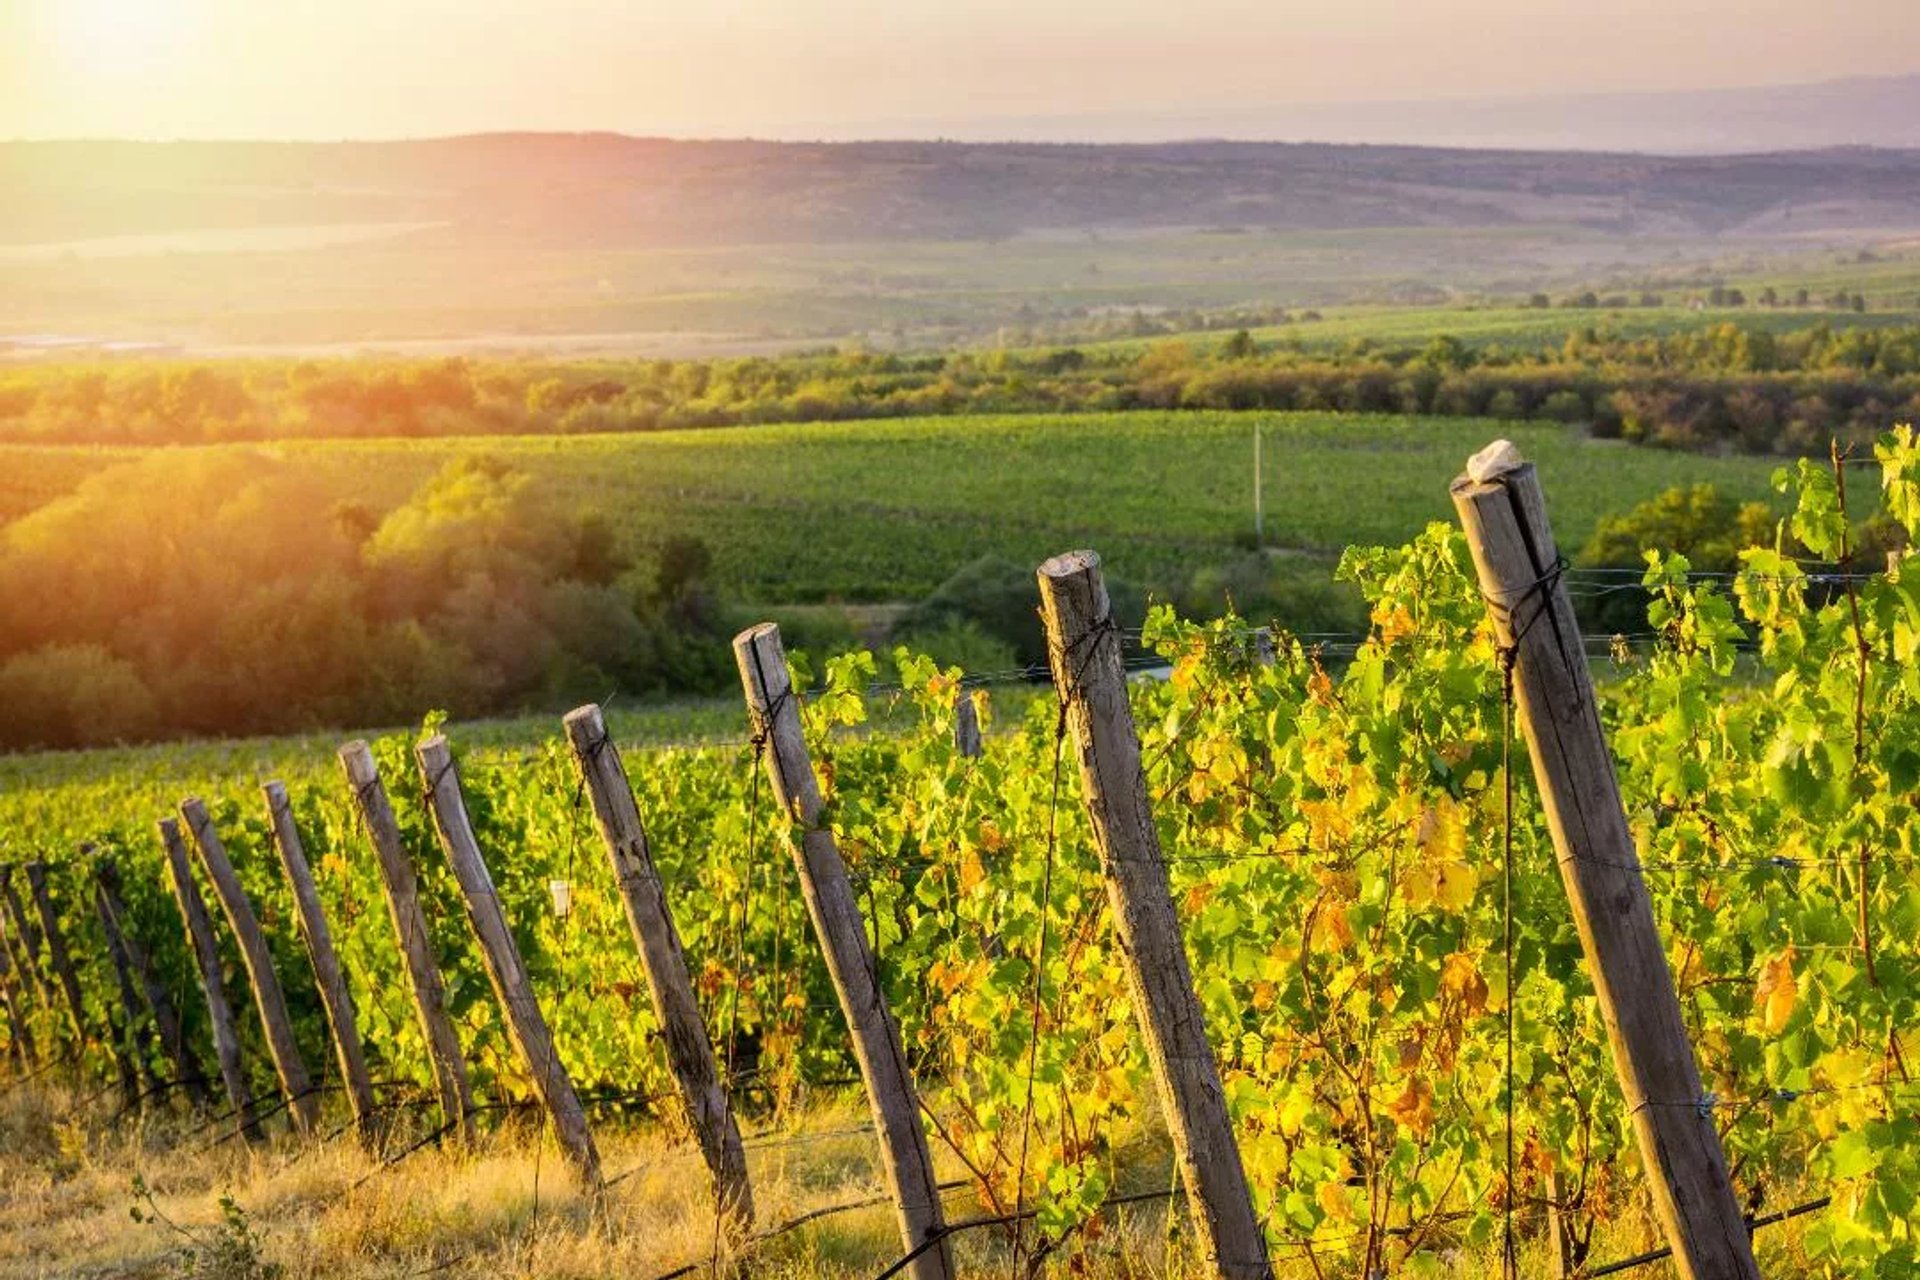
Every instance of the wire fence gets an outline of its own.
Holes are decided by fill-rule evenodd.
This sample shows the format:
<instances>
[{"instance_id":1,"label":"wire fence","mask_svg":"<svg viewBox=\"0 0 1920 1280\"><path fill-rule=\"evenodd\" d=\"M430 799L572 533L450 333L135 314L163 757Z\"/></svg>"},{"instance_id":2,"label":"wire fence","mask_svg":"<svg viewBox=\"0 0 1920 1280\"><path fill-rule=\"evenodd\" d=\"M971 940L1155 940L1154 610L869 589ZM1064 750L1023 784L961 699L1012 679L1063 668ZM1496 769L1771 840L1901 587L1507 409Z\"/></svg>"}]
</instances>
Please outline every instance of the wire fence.
<instances>
[{"instance_id":1,"label":"wire fence","mask_svg":"<svg viewBox=\"0 0 1920 1280\"><path fill-rule=\"evenodd\" d=\"M1023 1202L1029 1175L1026 1138L1032 1127L1035 1057L1045 1013L1049 913L1061 798L1060 763L1069 694L1062 699L1047 820L1041 931L1033 955L1020 1155L1015 1164L1017 1193L1011 1210L952 1222L890 1265L875 1280L886 1280L953 1235L995 1228L1007 1228L1009 1256L1016 1262L1032 1259L1026 1229L1039 1212ZM1628 1114L1647 1108L1683 1109L1736 1124L1743 1116L1870 1090L1901 1106L1913 1101L1914 1080L1884 1078L1843 1084L1794 1084L1753 1080L1686 1098L1630 1098ZM1612 870L1684 880L1739 877L1744 882L1805 893L1810 877L1855 869L1857 858L1776 853L1730 853L1691 859L1649 859L1603 863ZM323 1080L300 1093L216 1112L177 1137L180 1146L224 1125L231 1128L185 1153L200 1154L233 1140L314 1094L343 1092L343 1086ZM1683 580L1722 588L1749 583L1814 588L1861 583L1879 575L1835 572L1817 566L1797 574L1690 571ZM1648 590L1641 570L1573 568L1555 574L1573 598L1592 599ZM745 1136L744 1145L755 1151L817 1146L876 1136L872 1124L799 1132L770 1128ZM759 760L767 738L763 730L743 737L695 738L684 745L745 752L753 789L747 862L754 866L760 834ZM1210 864L1325 858L1326 844L1167 854L1166 864ZM1269 1245L1276 1260L1338 1254L1373 1236L1371 1230L1300 1237L1269 1231ZM942 857L884 855L865 851L848 868L857 881L924 873L949 865ZM593 1109L651 1112L675 1096L669 1091L604 1087L582 1092L582 1104ZM444 1140L460 1123L456 1118L418 1135L396 1151L382 1146L356 1188ZM1136 651L1147 638L1144 629L1112 628L1123 674L1161 673L1171 665L1164 654ZM889 1198L878 1196L815 1209L742 1240L739 1247L751 1248L830 1216L882 1205ZM1349 656L1378 638L1363 632L1320 632L1291 637L1312 653ZM960 686L969 689L1040 685L1050 677L1046 667L1029 666L968 675ZM750 1072L735 1071L739 984L734 984L734 1005L721 1020L727 1040L725 1082L729 1094L751 1087ZM1787 948L1810 953L1859 951L1861 943L1773 938L1755 941L1755 955ZM1506 1147L1507 1187L1515 1187L1513 1145L1512 1001L1507 1002ZM408 1082L393 1081L380 1087L403 1095L378 1103L378 1115L423 1110L436 1102ZM1642 631L1585 640L1590 653L1605 654L1664 641L1661 631ZM11 1091L76 1061L78 1045L0 1087ZM1142 1190L1107 1197L1098 1211L1170 1199L1172 1190ZM1827 1207L1823 1198L1747 1220L1753 1230ZM1657 1261L1670 1251L1657 1249L1583 1272L1597 1278ZM658 1277L665 1280L721 1265L719 1214L710 1256ZM327 1132L279 1166L282 1170L358 1125L357 1117ZM1509 1192L1504 1213L1506 1267L1513 1271L1516 1197ZM161 1080L122 1106L119 1116L186 1083ZM534 1099L504 1099L476 1109L505 1116L537 1109ZM1890 849L1873 852L1876 866L1912 866L1920 854ZM807 1000L795 1012L824 1018L841 1012L835 1001ZM1511 880L1505 908L1508 974L1513 974ZM906 693L901 684L876 682L865 691L871 699ZM566 879L573 877L582 804L575 792L576 838L566 858ZM1246 645L1266 630L1246 627L1224 631L1226 638ZM534 1219L539 1214L540 1140L535 1140ZM1510 751L1513 730L1509 689L1502 747ZM978 1177L941 1183L942 1192L980 1186ZM751 883L743 880L738 920L745 921ZM611 1188L643 1171L643 1164L606 1180ZM1506 812L1508 872L1511 876L1511 794ZM732 970L744 968L736 928ZM562 949L571 937L568 915L561 926ZM531 752L498 768L543 757Z\"/></svg>"}]
</instances>

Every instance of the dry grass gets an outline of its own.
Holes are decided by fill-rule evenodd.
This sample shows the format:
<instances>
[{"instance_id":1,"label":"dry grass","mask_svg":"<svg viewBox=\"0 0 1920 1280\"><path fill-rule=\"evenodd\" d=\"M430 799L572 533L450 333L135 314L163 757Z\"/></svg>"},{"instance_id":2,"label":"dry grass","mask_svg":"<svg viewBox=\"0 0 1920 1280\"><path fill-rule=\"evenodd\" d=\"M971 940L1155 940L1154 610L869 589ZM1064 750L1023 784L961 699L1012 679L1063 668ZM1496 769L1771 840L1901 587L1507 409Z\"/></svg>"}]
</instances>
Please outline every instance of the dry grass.
<instances>
[{"instance_id":1,"label":"dry grass","mask_svg":"<svg viewBox=\"0 0 1920 1280\"><path fill-rule=\"evenodd\" d=\"M0 1095L0 1277L205 1277L209 1280L307 1280L311 1277L506 1276L553 1280L619 1275L644 1280L714 1255L715 1219L705 1169L692 1146L664 1127L603 1124L597 1133L612 1186L597 1210L533 1127L518 1124L483 1137L472 1151L427 1148L387 1169L347 1137L306 1148L283 1132L258 1149L198 1133L185 1114L107 1124L72 1119L75 1096L61 1088L24 1085ZM857 1107L845 1102L812 1110L794 1130L756 1142L749 1151L760 1226L776 1227L812 1211L877 1197L881 1190L873 1140ZM874 1206L826 1217L752 1246L754 1278L872 1276L896 1258L900 1248L889 1208ZM1151 1204L1117 1219L1091 1248L1103 1274L1157 1278L1168 1273L1161 1207ZM957 1241L962 1261L1004 1269L1005 1246L987 1231ZM948 1202L955 1218L983 1212L960 1190ZM742 1241L720 1238L722 1262L742 1257ZM223 1216L223 1196L238 1208L237 1228ZM256 1238L258 1268L249 1268L248 1232ZM1173 1271L1187 1270L1176 1249Z\"/></svg>"},{"instance_id":2,"label":"dry grass","mask_svg":"<svg viewBox=\"0 0 1920 1280\"><path fill-rule=\"evenodd\" d=\"M109 1123L110 1102L94 1102L88 1119L78 1116L73 1092L35 1082L0 1092L0 1280L53 1277L231 1280L460 1276L569 1280L614 1276L647 1280L716 1256L715 1218L705 1169L691 1144L665 1126L603 1123L596 1131L612 1186L597 1208L531 1125L509 1125L465 1151L429 1147L387 1168L347 1137L305 1147L284 1131L254 1150L204 1131L184 1113ZM754 1139L748 1152L762 1231L818 1210L876 1198L882 1192L873 1139L854 1100L814 1108L789 1130ZM872 1278L900 1253L891 1211L879 1205L827 1216L761 1241L717 1240L723 1271L751 1256L752 1280ZM1170 1243L1164 1205L1154 1202L1115 1210L1085 1239L1049 1259L1048 1273L1132 1280L1183 1280L1198 1273L1180 1230ZM1011 1275L1005 1234L989 1229L956 1236L956 1258L963 1274ZM1135 1185L1166 1185L1164 1143L1146 1136L1128 1154ZM1784 1275L1806 1266L1796 1227L1771 1228L1761 1250ZM1319 1269L1282 1249L1277 1270L1282 1277L1347 1276L1351 1259L1322 1256ZM1499 1275L1496 1258L1464 1249L1444 1257L1444 1272L1462 1278ZM1644 1222L1595 1242L1597 1259L1631 1255L1649 1242ZM949 1199L950 1220L985 1212L963 1189ZM1634 1272L1642 1280L1665 1280L1672 1271L1664 1262ZM1547 1274L1530 1243L1521 1273ZM962 1172L937 1160L943 1179Z\"/></svg>"}]
</instances>

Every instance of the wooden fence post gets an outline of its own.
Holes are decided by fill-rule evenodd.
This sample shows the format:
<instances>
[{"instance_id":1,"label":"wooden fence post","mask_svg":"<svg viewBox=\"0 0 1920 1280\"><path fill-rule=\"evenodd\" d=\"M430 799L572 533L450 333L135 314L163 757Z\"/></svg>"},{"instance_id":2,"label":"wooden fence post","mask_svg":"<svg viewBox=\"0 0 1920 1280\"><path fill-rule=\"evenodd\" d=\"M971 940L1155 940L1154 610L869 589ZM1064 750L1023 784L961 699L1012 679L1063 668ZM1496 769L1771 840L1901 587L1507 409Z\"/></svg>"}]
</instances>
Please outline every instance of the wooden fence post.
<instances>
[{"instance_id":1,"label":"wooden fence post","mask_svg":"<svg viewBox=\"0 0 1920 1280\"><path fill-rule=\"evenodd\" d=\"M184 1031L183 1023L163 980L129 919L121 888L121 875L117 859L103 852L94 864L97 900L112 919L129 964L138 979L162 1047L176 1072L176 1082L196 1105L206 1104L211 1098L204 1070Z\"/></svg>"},{"instance_id":2,"label":"wooden fence post","mask_svg":"<svg viewBox=\"0 0 1920 1280\"><path fill-rule=\"evenodd\" d=\"M24 994L16 989L14 978L15 966L11 958L12 947L10 937L0 948L0 999L3 999L8 1021L9 1052L19 1066L37 1064L38 1056L31 1030L26 1020ZM4 926L0 926L0 932L4 932Z\"/></svg>"},{"instance_id":3,"label":"wooden fence post","mask_svg":"<svg viewBox=\"0 0 1920 1280\"><path fill-rule=\"evenodd\" d=\"M799 830L792 849L808 910L850 1031L880 1140L884 1173L894 1196L902 1237L908 1251L924 1249L910 1267L913 1280L946 1280L953 1272L943 1213L920 1113L917 1092L903 1053L901 1034L879 984L878 969L831 825L822 821L823 800L810 759L777 625L767 623L743 631L733 642L747 705L775 798Z\"/></svg>"},{"instance_id":4,"label":"wooden fence post","mask_svg":"<svg viewBox=\"0 0 1920 1280\"><path fill-rule=\"evenodd\" d=\"M66 1005L72 1029L77 1041L83 1042L88 1038L83 999L76 972L50 893L45 862L36 860L26 864L25 870L49 957L49 962Z\"/></svg>"},{"instance_id":5,"label":"wooden fence post","mask_svg":"<svg viewBox=\"0 0 1920 1280\"><path fill-rule=\"evenodd\" d=\"M186 847L175 818L160 819L158 828L165 852L175 901L183 922L188 944L196 959L202 989L208 1008L217 1060L230 1106L249 1142L262 1139L254 1111L254 1102L243 1064L235 1021L224 987L224 973L206 904L192 875Z\"/></svg>"},{"instance_id":6,"label":"wooden fence post","mask_svg":"<svg viewBox=\"0 0 1920 1280\"><path fill-rule=\"evenodd\" d=\"M512 1039L553 1124L557 1139L589 1188L596 1193L602 1188L600 1158L581 1104L545 1021L475 837L464 803L457 772L446 738L437 734L416 745L416 754L425 784L428 805L443 848L461 888L469 919Z\"/></svg>"},{"instance_id":7,"label":"wooden fence post","mask_svg":"<svg viewBox=\"0 0 1920 1280\"><path fill-rule=\"evenodd\" d=\"M10 930L10 943L18 946L17 967L25 976L26 984L38 1000L51 1003L46 980L38 967L39 935L37 927L24 908L12 878L14 867L10 864L0 864L0 903L4 904Z\"/></svg>"},{"instance_id":8,"label":"wooden fence post","mask_svg":"<svg viewBox=\"0 0 1920 1280\"><path fill-rule=\"evenodd\" d=\"M445 989L431 949L430 936L419 901L417 879L369 745L361 739L345 743L337 752L379 864L389 916L407 971L414 1005L428 1053L443 1125L457 1129L462 1141L473 1141L475 1107L463 1051L446 1007Z\"/></svg>"},{"instance_id":9,"label":"wooden fence post","mask_svg":"<svg viewBox=\"0 0 1920 1280\"><path fill-rule=\"evenodd\" d=\"M720 1081L711 1044L629 780L598 706L586 705L568 714L563 721L608 854L643 965L666 1052L691 1123L714 1178L717 1202L743 1226L752 1223L753 1205L742 1141L726 1090Z\"/></svg>"},{"instance_id":10,"label":"wooden fence post","mask_svg":"<svg viewBox=\"0 0 1920 1280\"><path fill-rule=\"evenodd\" d=\"M239 946L275 1070L294 1125L302 1136L312 1136L319 1119L320 1104L298 1046L284 996L265 935L205 807L199 799L191 797L181 802L180 811L192 837L202 866L213 885Z\"/></svg>"},{"instance_id":11,"label":"wooden fence post","mask_svg":"<svg viewBox=\"0 0 1920 1280\"><path fill-rule=\"evenodd\" d=\"M46 864L39 859L26 864L26 873L47 948L50 964L65 1000L76 1042L76 1051L88 1041L87 1021L77 972L51 896ZM119 1076L123 1100L129 1108L137 1104L141 1093L138 1079L125 1047L115 1036L109 1019L107 1045Z\"/></svg>"},{"instance_id":12,"label":"wooden fence post","mask_svg":"<svg viewBox=\"0 0 1920 1280\"><path fill-rule=\"evenodd\" d=\"M351 1000L284 785L271 780L263 786L274 843L295 898L300 928L333 1037L339 1066L357 1132L362 1142L372 1142L377 1136L375 1099Z\"/></svg>"},{"instance_id":13,"label":"wooden fence post","mask_svg":"<svg viewBox=\"0 0 1920 1280\"><path fill-rule=\"evenodd\" d=\"M1128 693L1121 646L1096 553L1076 550L1041 564L1038 577L1053 677L1076 744L1086 805L1101 860L1112 915L1127 969L1136 1018L1145 1041L1181 1174L1208 1262L1221 1276L1264 1280L1272 1274L1263 1230L1256 1216L1170 892L1166 864L1151 810Z\"/></svg>"},{"instance_id":14,"label":"wooden fence post","mask_svg":"<svg viewBox=\"0 0 1920 1280\"><path fill-rule=\"evenodd\" d=\"M131 961L118 918L105 897L95 863L93 903L108 944L109 957L115 975L117 992L125 1020L124 1035L116 1035L122 1054L131 1056L141 1082L140 1098L155 1097L166 1083L157 1075L153 1060L153 1034L141 996L135 984ZM81 845L81 855L91 863L98 854L90 843Z\"/></svg>"},{"instance_id":15,"label":"wooden fence post","mask_svg":"<svg viewBox=\"0 0 1920 1280\"><path fill-rule=\"evenodd\" d=\"M1759 1273L1682 1017L1602 728L1584 650L1535 469L1500 441L1475 459L1451 488L1498 638L1510 662L1513 691L1563 878L1590 970L1658 1216L1667 1234L1678 1272L1689 1280L1757 1280Z\"/></svg>"},{"instance_id":16,"label":"wooden fence post","mask_svg":"<svg viewBox=\"0 0 1920 1280\"><path fill-rule=\"evenodd\" d=\"M984 752L975 691L963 688L956 693L954 738L956 753L963 758L978 758Z\"/></svg>"}]
</instances>

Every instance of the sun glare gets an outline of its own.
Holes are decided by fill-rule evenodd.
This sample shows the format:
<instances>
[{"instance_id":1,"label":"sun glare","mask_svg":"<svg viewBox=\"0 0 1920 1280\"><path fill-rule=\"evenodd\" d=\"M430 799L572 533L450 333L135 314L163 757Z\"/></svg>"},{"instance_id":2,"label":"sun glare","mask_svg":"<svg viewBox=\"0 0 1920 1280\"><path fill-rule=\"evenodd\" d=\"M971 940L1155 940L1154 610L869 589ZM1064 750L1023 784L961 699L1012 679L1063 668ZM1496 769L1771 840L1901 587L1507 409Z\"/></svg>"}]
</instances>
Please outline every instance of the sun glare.
<instances>
[{"instance_id":1,"label":"sun glare","mask_svg":"<svg viewBox=\"0 0 1920 1280\"><path fill-rule=\"evenodd\" d=\"M61 58L72 71L92 75L125 74L163 58L188 38L191 0L55 0L47 6L46 19L53 32Z\"/></svg>"}]
</instances>

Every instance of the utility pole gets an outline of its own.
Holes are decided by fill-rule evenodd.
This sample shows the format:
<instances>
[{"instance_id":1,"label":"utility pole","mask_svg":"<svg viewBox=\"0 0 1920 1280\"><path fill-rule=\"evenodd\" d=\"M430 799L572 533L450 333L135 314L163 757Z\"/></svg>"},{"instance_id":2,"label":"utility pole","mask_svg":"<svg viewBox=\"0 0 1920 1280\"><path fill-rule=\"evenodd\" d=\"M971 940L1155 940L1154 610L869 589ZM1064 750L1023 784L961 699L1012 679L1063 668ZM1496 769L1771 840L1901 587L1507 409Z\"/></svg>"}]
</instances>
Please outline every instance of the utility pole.
<instances>
[{"instance_id":1,"label":"utility pole","mask_svg":"<svg viewBox=\"0 0 1920 1280\"><path fill-rule=\"evenodd\" d=\"M1262 450L1262 433L1260 419L1256 416L1253 427L1253 482L1254 528L1257 547L1264 547L1262 474L1261 464Z\"/></svg>"}]
</instances>

